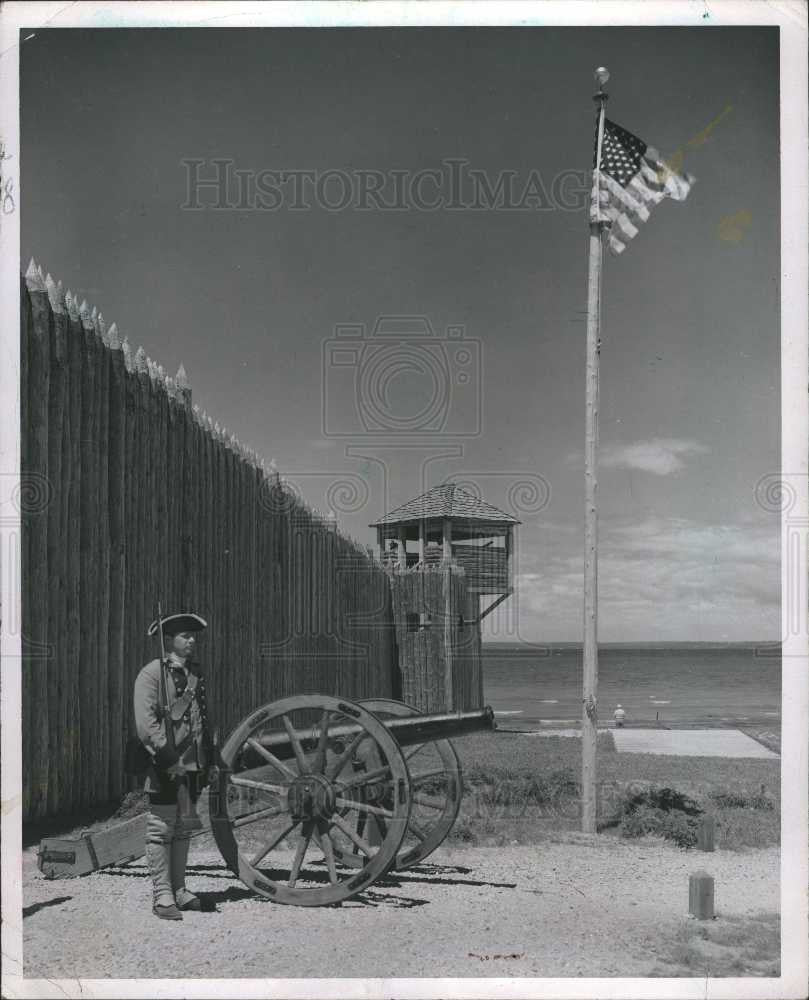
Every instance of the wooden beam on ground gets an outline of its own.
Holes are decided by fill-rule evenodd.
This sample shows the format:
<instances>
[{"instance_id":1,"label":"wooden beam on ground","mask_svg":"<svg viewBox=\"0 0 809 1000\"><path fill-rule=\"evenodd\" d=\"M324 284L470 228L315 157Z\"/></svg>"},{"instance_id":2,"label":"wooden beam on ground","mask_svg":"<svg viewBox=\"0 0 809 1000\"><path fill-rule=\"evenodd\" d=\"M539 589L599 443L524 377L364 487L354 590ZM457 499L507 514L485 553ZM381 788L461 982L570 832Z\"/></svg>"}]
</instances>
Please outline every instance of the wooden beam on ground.
<instances>
[{"instance_id":1,"label":"wooden beam on ground","mask_svg":"<svg viewBox=\"0 0 809 1000\"><path fill-rule=\"evenodd\" d=\"M123 865L142 857L145 852L147 817L145 813L106 829L92 833L87 833L77 838L46 838L41 841L38 850L38 867L46 879L54 879L79 877L109 866ZM192 838L210 831L206 828L192 832Z\"/></svg>"}]
</instances>

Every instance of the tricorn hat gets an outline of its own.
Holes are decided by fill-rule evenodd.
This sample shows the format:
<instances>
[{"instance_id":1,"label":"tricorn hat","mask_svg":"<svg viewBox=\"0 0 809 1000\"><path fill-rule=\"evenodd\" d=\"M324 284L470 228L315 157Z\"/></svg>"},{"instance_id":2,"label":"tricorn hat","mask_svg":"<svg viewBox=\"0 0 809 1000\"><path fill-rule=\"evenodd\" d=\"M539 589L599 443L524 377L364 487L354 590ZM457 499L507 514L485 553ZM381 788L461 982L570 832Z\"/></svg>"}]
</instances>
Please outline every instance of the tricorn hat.
<instances>
[{"instance_id":1,"label":"tricorn hat","mask_svg":"<svg viewBox=\"0 0 809 1000\"><path fill-rule=\"evenodd\" d=\"M161 619L155 619L150 625L147 631L147 636L154 636L162 623L162 631L167 634L173 635L183 632L196 632L207 628L207 622L199 615L189 612L185 612L166 616Z\"/></svg>"}]
</instances>

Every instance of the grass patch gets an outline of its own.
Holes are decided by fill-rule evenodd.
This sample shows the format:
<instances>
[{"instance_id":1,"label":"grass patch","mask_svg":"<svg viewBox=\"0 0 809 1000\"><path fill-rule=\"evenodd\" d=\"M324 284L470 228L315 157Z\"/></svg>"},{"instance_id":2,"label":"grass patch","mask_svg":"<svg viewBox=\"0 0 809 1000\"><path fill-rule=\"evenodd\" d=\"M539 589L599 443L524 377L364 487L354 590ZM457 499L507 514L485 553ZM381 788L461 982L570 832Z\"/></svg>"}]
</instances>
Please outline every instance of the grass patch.
<instances>
[{"instance_id":1,"label":"grass patch","mask_svg":"<svg viewBox=\"0 0 809 1000\"><path fill-rule=\"evenodd\" d=\"M780 761L774 760L710 758L617 753L610 732L598 736L598 828L629 837L659 835L683 848L694 846L700 814L711 812L716 819L716 844L719 849L739 850L777 845L780 841ZM449 841L483 845L538 843L561 832L580 829L578 800L581 763L581 740L573 737L531 736L502 731L468 736L455 743L464 771L465 793L461 813Z\"/></svg>"},{"instance_id":2,"label":"grass patch","mask_svg":"<svg viewBox=\"0 0 809 1000\"><path fill-rule=\"evenodd\" d=\"M698 826L698 819L680 810L665 810L646 805L642 805L623 815L620 822L620 830L622 837L635 838L652 834L673 842L679 847L687 848L695 846L697 842Z\"/></svg>"},{"instance_id":3,"label":"grass patch","mask_svg":"<svg viewBox=\"0 0 809 1000\"><path fill-rule=\"evenodd\" d=\"M706 922L691 920L681 927L674 940L666 943L658 953L658 964L650 974L657 976L708 976L717 977L758 976L780 976L780 917L772 913L761 913L747 917L722 917Z\"/></svg>"}]
</instances>

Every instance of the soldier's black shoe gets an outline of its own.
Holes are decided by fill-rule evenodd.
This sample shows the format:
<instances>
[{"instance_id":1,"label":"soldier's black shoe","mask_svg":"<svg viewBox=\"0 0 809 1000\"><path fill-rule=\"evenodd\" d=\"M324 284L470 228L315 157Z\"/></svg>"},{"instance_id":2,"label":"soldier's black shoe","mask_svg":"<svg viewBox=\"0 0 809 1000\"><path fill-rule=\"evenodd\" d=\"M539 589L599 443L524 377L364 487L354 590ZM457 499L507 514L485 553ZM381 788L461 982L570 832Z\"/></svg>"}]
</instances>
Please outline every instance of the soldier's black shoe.
<instances>
[{"instance_id":1,"label":"soldier's black shoe","mask_svg":"<svg viewBox=\"0 0 809 1000\"><path fill-rule=\"evenodd\" d=\"M202 907L201 900L186 889L181 889L176 893L177 899L177 906L179 910L186 911L201 911Z\"/></svg>"},{"instance_id":2,"label":"soldier's black shoe","mask_svg":"<svg viewBox=\"0 0 809 1000\"><path fill-rule=\"evenodd\" d=\"M182 920L182 914L175 904L166 905L161 905L155 904L153 907L153 912L158 918L169 920Z\"/></svg>"}]
</instances>

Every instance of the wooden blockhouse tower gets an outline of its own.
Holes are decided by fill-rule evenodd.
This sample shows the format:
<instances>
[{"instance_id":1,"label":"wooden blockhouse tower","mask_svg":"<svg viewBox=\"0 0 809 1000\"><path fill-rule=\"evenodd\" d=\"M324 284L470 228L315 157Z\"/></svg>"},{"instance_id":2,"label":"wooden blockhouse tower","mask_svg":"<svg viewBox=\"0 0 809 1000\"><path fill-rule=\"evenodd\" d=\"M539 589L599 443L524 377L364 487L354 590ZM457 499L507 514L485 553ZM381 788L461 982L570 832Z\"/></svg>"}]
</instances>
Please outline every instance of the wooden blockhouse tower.
<instances>
[{"instance_id":1,"label":"wooden blockhouse tower","mask_svg":"<svg viewBox=\"0 0 809 1000\"><path fill-rule=\"evenodd\" d=\"M382 564L402 569L453 562L465 571L467 591L471 594L496 598L477 617L481 620L513 592L513 568L514 528L520 521L452 483L445 483L402 505L372 524L376 528L379 559Z\"/></svg>"},{"instance_id":2,"label":"wooden blockhouse tower","mask_svg":"<svg viewBox=\"0 0 809 1000\"><path fill-rule=\"evenodd\" d=\"M402 698L422 711L472 710L483 706L480 622L513 592L514 528L520 521L453 483L444 483L388 513L370 526L376 528L379 560L391 575L394 619L398 647Z\"/></svg>"}]
</instances>

